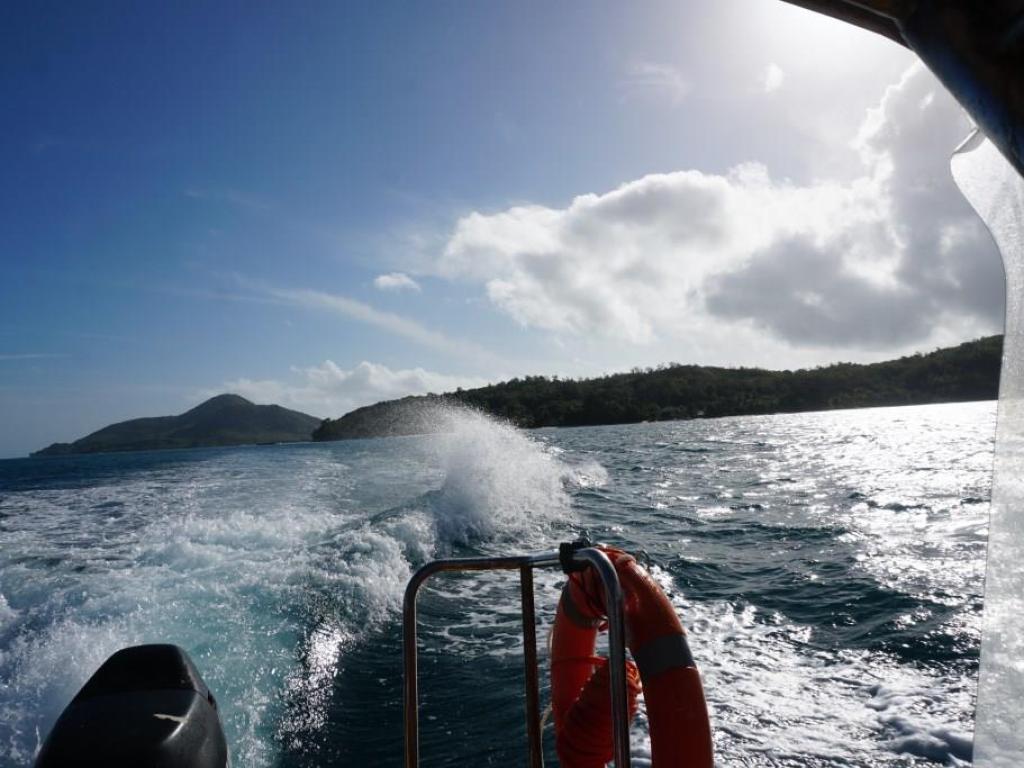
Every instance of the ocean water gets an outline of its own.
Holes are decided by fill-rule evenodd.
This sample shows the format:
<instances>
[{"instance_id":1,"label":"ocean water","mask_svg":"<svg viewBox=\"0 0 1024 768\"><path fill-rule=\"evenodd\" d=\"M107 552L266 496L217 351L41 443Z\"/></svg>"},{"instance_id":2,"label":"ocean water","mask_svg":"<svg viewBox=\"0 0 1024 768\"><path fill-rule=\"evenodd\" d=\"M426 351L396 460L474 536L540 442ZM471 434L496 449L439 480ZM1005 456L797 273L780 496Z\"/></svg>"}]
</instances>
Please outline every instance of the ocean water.
<instances>
[{"instance_id":1,"label":"ocean water","mask_svg":"<svg viewBox=\"0 0 1024 768\"><path fill-rule=\"evenodd\" d=\"M0 461L0 766L26 766L67 701L108 654L128 644L171 641L186 647L217 696L236 766L392 765L402 761L400 607L403 588L414 568L432 557L547 550L581 533L645 555L683 617L707 690L719 766L896 766L970 763L995 412L994 402L523 432L469 412L446 412L449 431L441 435L332 443ZM525 742L517 581L508 575L438 576L420 597L422 763L431 766L523 764ZM538 639L546 694L545 641L562 580L558 572L537 572ZM635 765L649 762L642 712L631 737ZM555 764L550 726L545 734L549 764Z\"/></svg>"}]
</instances>

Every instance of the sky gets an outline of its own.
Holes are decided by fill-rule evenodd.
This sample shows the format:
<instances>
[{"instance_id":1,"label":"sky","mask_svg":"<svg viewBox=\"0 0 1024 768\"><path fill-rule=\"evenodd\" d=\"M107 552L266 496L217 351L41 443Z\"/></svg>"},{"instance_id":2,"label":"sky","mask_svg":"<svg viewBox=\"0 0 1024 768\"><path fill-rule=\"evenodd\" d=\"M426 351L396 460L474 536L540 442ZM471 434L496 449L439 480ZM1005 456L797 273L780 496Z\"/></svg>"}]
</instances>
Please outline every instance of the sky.
<instances>
[{"instance_id":1,"label":"sky","mask_svg":"<svg viewBox=\"0 0 1024 768\"><path fill-rule=\"evenodd\" d=\"M5 109L0 168L0 457L18 456L128 418L179 413L225 390L329 418L382 399L540 374L583 377L670 362L784 368L887 359L1001 331L1004 275L996 250L949 178L948 156L972 128L967 117L912 54L887 40L775 0L644 0L638 3L592 2L436 3L36 3L11 5L0 12L0 99Z\"/></svg>"}]
</instances>

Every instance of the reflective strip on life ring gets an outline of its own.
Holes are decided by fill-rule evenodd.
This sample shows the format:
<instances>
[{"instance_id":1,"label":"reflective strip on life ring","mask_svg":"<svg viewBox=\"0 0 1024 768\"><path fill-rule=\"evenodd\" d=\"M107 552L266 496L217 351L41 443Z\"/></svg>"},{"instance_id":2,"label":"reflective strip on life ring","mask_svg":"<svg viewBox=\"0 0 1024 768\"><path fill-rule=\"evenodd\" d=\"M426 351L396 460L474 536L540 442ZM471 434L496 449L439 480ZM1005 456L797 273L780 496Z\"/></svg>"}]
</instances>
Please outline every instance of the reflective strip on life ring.
<instances>
[{"instance_id":1,"label":"reflective strip on life ring","mask_svg":"<svg viewBox=\"0 0 1024 768\"><path fill-rule=\"evenodd\" d=\"M688 645L686 635L673 606L654 580L624 551L602 547L615 566L623 589L627 644L638 669L646 703L651 742L653 768L710 768L713 764L711 733L701 680ZM611 760L610 719L599 739L606 752L580 749L582 730L578 711L573 711L586 687L591 700L598 673L593 660L598 632L606 620L603 586L593 569L571 574L559 601L551 642L552 708L555 720L556 744L562 768L596 768Z\"/></svg>"},{"instance_id":2,"label":"reflective strip on life ring","mask_svg":"<svg viewBox=\"0 0 1024 768\"><path fill-rule=\"evenodd\" d=\"M633 652L633 658L643 678L648 679L655 677L672 668L677 667L683 668L696 666L685 635L665 635L650 642Z\"/></svg>"}]
</instances>

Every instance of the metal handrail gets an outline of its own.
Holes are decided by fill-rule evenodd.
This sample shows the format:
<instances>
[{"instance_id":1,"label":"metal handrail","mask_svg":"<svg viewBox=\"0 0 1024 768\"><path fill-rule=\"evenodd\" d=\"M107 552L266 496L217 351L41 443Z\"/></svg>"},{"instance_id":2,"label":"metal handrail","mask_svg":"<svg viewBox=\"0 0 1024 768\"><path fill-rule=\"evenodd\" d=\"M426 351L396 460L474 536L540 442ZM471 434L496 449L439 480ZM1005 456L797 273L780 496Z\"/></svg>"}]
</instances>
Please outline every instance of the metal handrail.
<instances>
[{"instance_id":1,"label":"metal handrail","mask_svg":"<svg viewBox=\"0 0 1024 768\"><path fill-rule=\"evenodd\" d=\"M416 599L421 586L435 573L446 571L519 570L524 643L524 666L526 694L526 713L530 768L543 768L534 604L533 568L563 566L562 554L557 552L507 557L461 558L439 560L428 563L415 572L405 589L403 607L404 693L405 725L405 768L419 768L418 670ZM601 549L589 547L572 550L571 557L572 564L593 567L598 574L604 587L608 614L614 755L616 768L629 768L630 762L625 663L625 638L622 589L613 564Z\"/></svg>"}]
</instances>

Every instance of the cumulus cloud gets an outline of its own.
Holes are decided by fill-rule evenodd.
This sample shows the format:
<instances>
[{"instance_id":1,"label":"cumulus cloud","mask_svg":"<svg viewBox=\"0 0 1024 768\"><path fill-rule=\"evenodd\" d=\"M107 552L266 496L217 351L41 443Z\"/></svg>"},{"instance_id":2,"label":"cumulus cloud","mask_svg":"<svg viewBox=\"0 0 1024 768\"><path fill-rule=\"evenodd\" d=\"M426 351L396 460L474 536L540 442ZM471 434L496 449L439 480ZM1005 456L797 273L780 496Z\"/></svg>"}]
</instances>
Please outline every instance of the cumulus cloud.
<instances>
[{"instance_id":1,"label":"cumulus cloud","mask_svg":"<svg viewBox=\"0 0 1024 768\"><path fill-rule=\"evenodd\" d=\"M856 192L836 185L802 188L773 182L761 165L745 165L724 176L691 171L646 176L603 195L580 195L564 210L525 206L492 215L472 214L460 220L437 266L443 275L481 280L491 301L524 325L580 334L596 333L642 343L673 327L698 309L706 278L742 264L749 255L767 247L779 236L806 233L820 239L828 237L832 222L854 209L861 218L872 215Z\"/></svg>"},{"instance_id":2,"label":"cumulus cloud","mask_svg":"<svg viewBox=\"0 0 1024 768\"><path fill-rule=\"evenodd\" d=\"M417 282L405 273L397 272L378 275L373 281L376 288L383 291L398 292L406 291L421 292L421 287Z\"/></svg>"},{"instance_id":3,"label":"cumulus cloud","mask_svg":"<svg viewBox=\"0 0 1024 768\"><path fill-rule=\"evenodd\" d=\"M244 378L226 382L216 392L231 391L258 403L273 403L323 417L335 418L356 408L377 402L412 395L453 391L459 387L470 388L487 384L483 379L442 374L420 368L393 369L381 364L363 361L351 369L344 369L328 359L321 365L304 368L293 368L291 380L256 380Z\"/></svg>"},{"instance_id":4,"label":"cumulus cloud","mask_svg":"<svg viewBox=\"0 0 1024 768\"><path fill-rule=\"evenodd\" d=\"M621 84L627 95L668 101L674 104L682 101L691 90L691 86L684 76L675 68L667 64L645 61L633 63Z\"/></svg>"},{"instance_id":5,"label":"cumulus cloud","mask_svg":"<svg viewBox=\"0 0 1024 768\"><path fill-rule=\"evenodd\" d=\"M480 283L491 303L523 325L567 334L598 335L641 343L715 332L738 322L796 347L816 346L881 350L996 330L1002 319L1002 270L989 237L952 184L947 156L970 128L961 110L927 71L916 65L886 92L879 106L867 115L852 144L864 163L861 176L843 181L800 184L772 177L764 166L746 163L721 176L694 170L645 176L606 193L579 195L565 209L525 204L490 214L474 212L459 220L435 266L439 275Z\"/></svg>"},{"instance_id":6,"label":"cumulus cloud","mask_svg":"<svg viewBox=\"0 0 1024 768\"><path fill-rule=\"evenodd\" d=\"M762 75L761 81L765 93L771 93L779 89L783 84L785 77L785 73L779 65L773 62L767 66Z\"/></svg>"}]
</instances>

